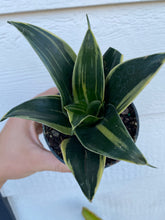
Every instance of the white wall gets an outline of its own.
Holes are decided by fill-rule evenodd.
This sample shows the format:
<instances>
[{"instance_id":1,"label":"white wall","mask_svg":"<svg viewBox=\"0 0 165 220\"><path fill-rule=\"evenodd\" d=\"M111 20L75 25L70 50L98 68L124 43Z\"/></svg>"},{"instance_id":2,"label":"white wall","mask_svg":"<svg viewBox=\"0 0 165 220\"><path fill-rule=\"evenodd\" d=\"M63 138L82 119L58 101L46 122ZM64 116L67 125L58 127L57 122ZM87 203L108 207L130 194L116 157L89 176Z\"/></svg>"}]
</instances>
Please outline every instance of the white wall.
<instances>
[{"instance_id":1,"label":"white wall","mask_svg":"<svg viewBox=\"0 0 165 220\"><path fill-rule=\"evenodd\" d=\"M80 1L46 1L31 3L33 1L21 1L1 0L0 15L0 92L1 96L0 107L0 118L12 107L30 98L54 85L47 71L35 53L20 33L6 22L10 20L28 22L40 26L53 32L68 42L77 53L79 49L87 28L86 19L85 15L88 13L93 31L103 54L109 46L116 48L124 54L124 60L159 52L165 52L165 1L119 0L89 1L82 0ZM165 172L165 164L164 162L165 148L165 65L152 81L136 99L135 103L139 113L140 119L140 132L137 144L144 154L150 163L160 168L156 170L148 168L140 167L122 162L118 165L114 166L110 171L106 171L103 178L112 177L115 184L119 181L126 183L127 179L132 180L140 178L143 182L146 177L150 177L151 182L154 182L155 175L160 177L159 187L164 188L164 179L160 178ZM4 195L13 196L10 201L14 201L16 212L19 212L20 203L18 202L17 193L22 195L36 191L36 188L33 189L29 188L29 184L35 185L34 183L48 175L51 182L55 177L55 181L60 181L60 177L53 173L49 174L41 173L22 180L10 181L4 186L3 191ZM119 219L113 210L107 211L105 204L106 215L95 201L93 208L97 207L99 212L106 220L108 215L113 213L113 219ZM149 191L141 192L141 196L145 195L147 199L154 196L153 191L156 189L153 183ZM22 210L26 213L26 204L27 200L25 198ZM107 200L110 204L113 200L117 203L115 196ZM41 192L46 193L43 185L41 183ZM79 207L85 204L90 205L84 201L79 203ZM29 213L28 220L36 219L41 220L36 218L31 218ZM101 185L98 193L98 198L102 189ZM137 187L135 181L131 188ZM45 187L49 185L48 181L45 181ZM5 123L0 123L1 129ZM123 213L123 219L128 219ZM26 220L26 218L21 217L20 220ZM121 190L124 194L125 187ZM121 198L121 204L125 199ZM156 201L159 199L157 194ZM137 212L132 208L135 214ZM79 191L79 187L75 190ZM115 193L114 190L111 194ZM19 213L18 215L24 215Z\"/></svg>"}]
</instances>

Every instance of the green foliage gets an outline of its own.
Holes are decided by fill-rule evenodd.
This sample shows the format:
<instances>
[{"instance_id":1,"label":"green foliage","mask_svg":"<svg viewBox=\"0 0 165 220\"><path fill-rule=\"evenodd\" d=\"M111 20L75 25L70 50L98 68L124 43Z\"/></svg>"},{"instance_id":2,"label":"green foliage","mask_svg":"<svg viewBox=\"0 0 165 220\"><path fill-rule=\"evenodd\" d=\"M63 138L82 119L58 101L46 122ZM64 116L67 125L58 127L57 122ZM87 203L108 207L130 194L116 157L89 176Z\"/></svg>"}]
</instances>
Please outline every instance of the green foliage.
<instances>
[{"instance_id":1,"label":"green foliage","mask_svg":"<svg viewBox=\"0 0 165 220\"><path fill-rule=\"evenodd\" d=\"M95 215L95 214L85 207L83 207L82 212L82 214L85 219L86 220L102 220L102 219Z\"/></svg>"},{"instance_id":2,"label":"green foliage","mask_svg":"<svg viewBox=\"0 0 165 220\"><path fill-rule=\"evenodd\" d=\"M75 136L70 137L72 138L66 139L64 140L61 145L62 152L64 159L65 163L66 163L74 175L86 197L91 201L92 200L100 181L104 169L105 163L105 157L102 155L97 154L88 150L81 145L81 144ZM84 185L84 181L85 179L85 183Z\"/></svg>"},{"instance_id":3,"label":"green foliage","mask_svg":"<svg viewBox=\"0 0 165 220\"><path fill-rule=\"evenodd\" d=\"M53 34L34 25L17 22L8 22L17 28L25 37L31 45L47 68L59 90L61 96L51 96L36 98L26 102L10 110L1 120L4 120L9 117L18 117L36 121L53 128L65 134L69 134L70 137L62 142L62 152L65 162L71 170L79 184L83 192L91 202L101 179L105 163L105 157L121 160L142 165L149 165L147 161L135 144L121 120L119 114L127 107L154 76L165 60L165 53L156 54L145 57L138 58L123 62L121 53L113 48L109 48L103 56L102 55L90 26L88 18L88 29L77 57L71 48L62 40Z\"/></svg>"}]
</instances>

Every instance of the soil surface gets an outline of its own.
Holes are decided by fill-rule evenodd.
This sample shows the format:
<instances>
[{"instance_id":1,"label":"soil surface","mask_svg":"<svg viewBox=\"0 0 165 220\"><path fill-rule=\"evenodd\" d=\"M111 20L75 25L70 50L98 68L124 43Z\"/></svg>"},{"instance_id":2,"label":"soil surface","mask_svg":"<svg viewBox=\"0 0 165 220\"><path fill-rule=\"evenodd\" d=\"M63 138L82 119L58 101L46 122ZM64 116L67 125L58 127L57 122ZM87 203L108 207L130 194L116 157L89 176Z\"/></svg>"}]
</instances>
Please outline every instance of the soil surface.
<instances>
[{"instance_id":1,"label":"soil surface","mask_svg":"<svg viewBox=\"0 0 165 220\"><path fill-rule=\"evenodd\" d=\"M44 125L43 126L43 133L46 141L49 147L52 152L59 160L63 162L63 158L60 147L61 142L65 139L70 137L70 136L63 134L54 129L51 128ZM127 129L131 136L134 141L135 142L137 138L139 130L139 121L136 109L133 103L132 102L125 110L125 111L120 114L120 116ZM111 159L112 158L106 158L106 162L105 167L108 167L118 162L120 162L119 161Z\"/></svg>"}]
</instances>

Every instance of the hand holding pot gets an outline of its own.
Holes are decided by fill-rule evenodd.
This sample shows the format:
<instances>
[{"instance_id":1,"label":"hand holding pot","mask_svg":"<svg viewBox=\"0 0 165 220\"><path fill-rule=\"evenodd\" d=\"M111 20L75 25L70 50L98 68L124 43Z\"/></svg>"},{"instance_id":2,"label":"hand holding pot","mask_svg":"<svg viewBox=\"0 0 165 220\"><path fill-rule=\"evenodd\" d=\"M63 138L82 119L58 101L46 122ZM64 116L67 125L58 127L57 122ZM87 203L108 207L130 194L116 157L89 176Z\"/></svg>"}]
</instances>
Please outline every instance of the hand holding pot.
<instances>
[{"instance_id":1,"label":"hand holding pot","mask_svg":"<svg viewBox=\"0 0 165 220\"><path fill-rule=\"evenodd\" d=\"M23 119L14 118L10 118L0 134L0 187L9 179L17 179L25 177L30 175L36 172L41 171L47 170L61 172L69 172L69 170L65 165L55 158L53 154L45 149L44 149L42 144L37 136L42 132L42 125L32 121ZM56 88L52 88L41 94L38 96L51 95L55 94L58 92Z\"/></svg>"}]
</instances>

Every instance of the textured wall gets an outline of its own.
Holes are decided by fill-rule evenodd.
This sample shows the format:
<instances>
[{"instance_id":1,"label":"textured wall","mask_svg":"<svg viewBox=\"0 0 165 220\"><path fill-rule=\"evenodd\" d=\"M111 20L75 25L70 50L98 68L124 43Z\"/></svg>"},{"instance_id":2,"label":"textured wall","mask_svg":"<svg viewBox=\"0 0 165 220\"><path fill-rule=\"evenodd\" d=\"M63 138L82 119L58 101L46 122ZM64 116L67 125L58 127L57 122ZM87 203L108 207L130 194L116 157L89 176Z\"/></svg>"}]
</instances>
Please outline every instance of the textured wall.
<instances>
[{"instance_id":1,"label":"textured wall","mask_svg":"<svg viewBox=\"0 0 165 220\"><path fill-rule=\"evenodd\" d=\"M39 3L30 4L31 1L24 1L20 2L20 6L5 0L1 2L0 15L0 92L1 96L0 107L0 117L12 107L53 86L54 85L47 71L35 53L20 33L6 22L10 20L28 22L40 26L53 32L68 42L77 53L79 49L87 28L85 14L88 13L93 31L100 46L102 53L110 46L114 47L124 54L124 60L159 52L165 52L165 28L164 24L165 16L165 1L116 0L112 1L108 0L100 1L92 1L88 6L85 0L78 1L43 1ZM137 144L144 154L150 163L158 167L159 169L153 169L146 167L140 167L122 162L111 169L111 172L106 171L103 178L113 178L114 184L123 181L123 186L127 186L127 180L133 181L127 194L127 202L133 202L130 207L137 216L139 212L130 196L135 194L134 190L140 182L139 179L144 183L141 187L142 190L138 192L149 203L150 207L153 205L154 201L158 201L159 194L157 193L157 188L163 189L165 180L160 178L165 172L165 165L164 161L165 149L165 65L157 75L138 97L135 102L140 118L140 132ZM61 176L57 176L53 173L49 174L41 173L22 180L10 181L4 186L3 191L4 195L16 195L10 198L20 216L26 213L26 205L22 209L22 214L19 209L20 205L16 194L22 194L36 192L35 183L45 177L51 181L55 180L60 181ZM117 198L124 204L124 198L119 199L120 194L115 191L115 187L111 185L113 198L107 198L107 204L112 203L112 208L109 212L109 207L105 205L105 212L100 208L101 206L94 202L93 209L95 205L103 217L108 220L107 216L111 213L114 219L126 219L135 218L133 214L127 217L126 210L119 206ZM22 220L26 220L38 219L27 216L27 218L17 218ZM98 193L98 198L103 189L104 181ZM120 210L122 214L117 216L115 210ZM40 191L46 192L44 186L41 185ZM125 187L120 186L121 193L125 191ZM79 207L85 204L90 205L83 200ZM146 182L149 186L145 192L145 184ZM49 188L48 180L44 185ZM159 208L156 212L161 216ZM34 186L29 189L28 186L31 184ZM70 187L66 184L66 191ZM139 196L137 204L141 201ZM4 124L3 122L0 126L1 129ZM79 192L79 188L77 188L75 192ZM143 215L143 219L149 219ZM155 200L149 199L155 197ZM13 198L16 198L17 204ZM26 203L28 200L22 200ZM154 182L156 178L158 182Z\"/></svg>"}]
</instances>

